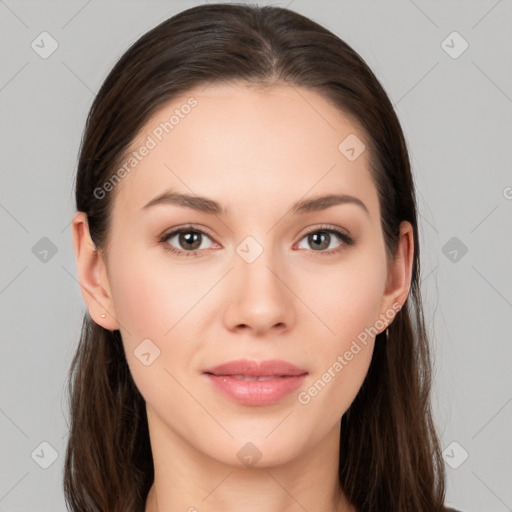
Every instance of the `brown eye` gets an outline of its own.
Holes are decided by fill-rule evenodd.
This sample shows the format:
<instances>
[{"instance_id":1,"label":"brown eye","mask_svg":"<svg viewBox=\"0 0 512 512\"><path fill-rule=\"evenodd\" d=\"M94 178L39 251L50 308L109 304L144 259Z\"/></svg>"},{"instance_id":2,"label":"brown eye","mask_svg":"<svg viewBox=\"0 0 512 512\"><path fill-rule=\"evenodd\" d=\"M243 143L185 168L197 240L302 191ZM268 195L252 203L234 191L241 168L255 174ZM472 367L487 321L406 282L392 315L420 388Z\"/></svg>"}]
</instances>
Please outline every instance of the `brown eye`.
<instances>
[{"instance_id":1,"label":"brown eye","mask_svg":"<svg viewBox=\"0 0 512 512\"><path fill-rule=\"evenodd\" d=\"M192 250L200 249L199 248L201 244L201 239L202 235L197 232L187 231L179 233L178 238L179 243L181 247Z\"/></svg>"},{"instance_id":2,"label":"brown eye","mask_svg":"<svg viewBox=\"0 0 512 512\"><path fill-rule=\"evenodd\" d=\"M307 235L308 239L308 243L316 250L323 250L328 248L330 244L331 236L328 232L324 231L319 231L314 233Z\"/></svg>"},{"instance_id":3,"label":"brown eye","mask_svg":"<svg viewBox=\"0 0 512 512\"><path fill-rule=\"evenodd\" d=\"M312 251L327 255L337 253L349 246L354 245L355 240L347 234L337 229L325 227L327 228L323 228L317 229L306 234L301 240L306 239L307 244ZM336 238L342 242L337 245L331 246L331 244L336 243Z\"/></svg>"},{"instance_id":4,"label":"brown eye","mask_svg":"<svg viewBox=\"0 0 512 512\"><path fill-rule=\"evenodd\" d=\"M162 236L160 240L166 250L168 250L173 253L186 256L196 256L196 251L208 248L209 247L202 247L204 239L211 239L209 235L200 230L188 228L181 228ZM172 243L171 244L172 239L177 239Z\"/></svg>"}]
</instances>

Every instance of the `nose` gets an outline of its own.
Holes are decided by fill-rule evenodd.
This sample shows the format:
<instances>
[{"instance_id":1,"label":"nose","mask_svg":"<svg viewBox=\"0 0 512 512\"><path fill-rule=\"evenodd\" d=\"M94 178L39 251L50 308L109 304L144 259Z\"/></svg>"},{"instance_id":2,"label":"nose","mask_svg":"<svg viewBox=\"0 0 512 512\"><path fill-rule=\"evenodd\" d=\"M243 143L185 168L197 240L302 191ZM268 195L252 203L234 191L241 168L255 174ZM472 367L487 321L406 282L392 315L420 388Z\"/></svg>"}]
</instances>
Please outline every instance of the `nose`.
<instances>
[{"instance_id":1,"label":"nose","mask_svg":"<svg viewBox=\"0 0 512 512\"><path fill-rule=\"evenodd\" d=\"M225 304L224 316L223 320L228 330L250 330L256 336L268 335L269 331L284 332L292 327L296 318L296 305L297 299L293 293L293 283L286 282L293 279L290 272L283 263L274 257L271 250L264 250L253 260L244 257L244 253L239 251L242 255L236 254L233 268L228 278L229 295ZM242 244L243 249L251 246Z\"/></svg>"}]
</instances>

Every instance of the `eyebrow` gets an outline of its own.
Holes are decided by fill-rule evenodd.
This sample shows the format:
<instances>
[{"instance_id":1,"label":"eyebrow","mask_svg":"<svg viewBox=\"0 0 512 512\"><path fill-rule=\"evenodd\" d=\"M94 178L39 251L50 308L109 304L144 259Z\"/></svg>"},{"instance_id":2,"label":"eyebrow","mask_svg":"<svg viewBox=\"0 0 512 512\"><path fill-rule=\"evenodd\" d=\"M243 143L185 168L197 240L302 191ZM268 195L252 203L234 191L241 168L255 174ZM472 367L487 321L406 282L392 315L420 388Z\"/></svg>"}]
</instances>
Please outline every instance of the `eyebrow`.
<instances>
[{"instance_id":1,"label":"eyebrow","mask_svg":"<svg viewBox=\"0 0 512 512\"><path fill-rule=\"evenodd\" d=\"M146 210L157 205L171 205L188 208L208 214L226 216L227 212L225 208L215 200L200 196L181 193L169 190L154 198L140 209ZM299 200L291 207L291 211L294 215L314 212L323 210L336 205L347 204L354 204L360 207L369 215L369 211L365 204L358 198L347 194L330 194Z\"/></svg>"}]
</instances>

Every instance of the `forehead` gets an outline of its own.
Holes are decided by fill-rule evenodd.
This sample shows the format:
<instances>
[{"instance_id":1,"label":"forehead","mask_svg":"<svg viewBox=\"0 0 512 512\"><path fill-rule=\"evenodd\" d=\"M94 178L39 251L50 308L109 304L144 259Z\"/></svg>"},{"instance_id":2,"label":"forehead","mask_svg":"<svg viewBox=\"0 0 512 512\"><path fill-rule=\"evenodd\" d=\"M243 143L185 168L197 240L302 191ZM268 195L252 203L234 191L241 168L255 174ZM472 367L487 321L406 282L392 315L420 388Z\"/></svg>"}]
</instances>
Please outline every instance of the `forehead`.
<instances>
[{"instance_id":1,"label":"forehead","mask_svg":"<svg viewBox=\"0 0 512 512\"><path fill-rule=\"evenodd\" d=\"M369 209L375 208L376 194L369 170L368 142L359 126L315 90L282 84L262 88L232 83L203 85L165 103L143 126L130 148L136 154L116 191L116 208L127 215L139 210L150 200L168 189L215 198L229 209L233 204L260 206L274 203L289 204L304 196L334 192L364 196Z\"/></svg>"}]
</instances>

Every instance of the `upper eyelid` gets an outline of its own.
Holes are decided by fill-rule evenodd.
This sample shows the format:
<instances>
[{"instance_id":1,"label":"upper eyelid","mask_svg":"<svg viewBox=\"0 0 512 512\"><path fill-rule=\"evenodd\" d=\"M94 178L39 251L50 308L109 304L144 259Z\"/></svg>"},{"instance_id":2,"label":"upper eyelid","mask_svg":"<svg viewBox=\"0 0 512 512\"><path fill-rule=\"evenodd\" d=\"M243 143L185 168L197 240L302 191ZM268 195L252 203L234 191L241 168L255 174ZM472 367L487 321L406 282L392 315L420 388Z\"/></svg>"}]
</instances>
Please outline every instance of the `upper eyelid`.
<instances>
[{"instance_id":1,"label":"upper eyelid","mask_svg":"<svg viewBox=\"0 0 512 512\"><path fill-rule=\"evenodd\" d=\"M185 225L185 226L175 228L171 228L170 230L164 232L159 238L161 239L165 238L169 238L178 234L182 232L190 231L194 231L199 232L206 235L215 241L215 236L209 232L206 228Z\"/></svg>"}]
</instances>

